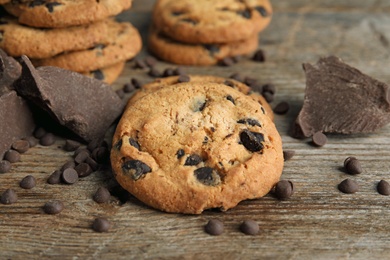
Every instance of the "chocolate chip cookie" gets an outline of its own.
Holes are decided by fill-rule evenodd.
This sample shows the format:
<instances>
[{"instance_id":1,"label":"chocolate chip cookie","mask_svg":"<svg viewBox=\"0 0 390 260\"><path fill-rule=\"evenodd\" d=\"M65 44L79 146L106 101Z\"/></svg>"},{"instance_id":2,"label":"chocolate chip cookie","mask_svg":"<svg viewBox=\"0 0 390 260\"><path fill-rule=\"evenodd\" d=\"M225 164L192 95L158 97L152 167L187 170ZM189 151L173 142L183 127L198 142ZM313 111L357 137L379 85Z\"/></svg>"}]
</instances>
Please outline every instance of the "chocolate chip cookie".
<instances>
[{"instance_id":1,"label":"chocolate chip cookie","mask_svg":"<svg viewBox=\"0 0 390 260\"><path fill-rule=\"evenodd\" d=\"M240 82L233 79L214 76L204 75L188 75L189 82L194 83L210 82L215 83L223 84L236 89L241 92L250 96L261 104L264 109L266 114L273 120L274 118L273 110L263 96L259 93L252 91L252 89L246 85ZM161 88L181 83L181 79L180 76L170 76L172 77L159 78L152 82L148 84L143 85L131 98L128 103L129 105L133 103L140 98L148 94Z\"/></svg>"},{"instance_id":2,"label":"chocolate chip cookie","mask_svg":"<svg viewBox=\"0 0 390 260\"><path fill-rule=\"evenodd\" d=\"M200 214L204 209L216 208L227 210L235 206L242 200L258 198L268 193L279 179L283 168L282 140L270 118L265 115L260 104L241 92L223 84L204 82L195 83L186 82L162 88L146 95L127 107L117 127L113 140L113 146L111 150L111 162L116 179L127 190L146 204L163 211L196 214Z\"/></svg>"},{"instance_id":3,"label":"chocolate chip cookie","mask_svg":"<svg viewBox=\"0 0 390 260\"><path fill-rule=\"evenodd\" d=\"M102 0L98 1L92 0L35 0L25 3L21 3L21 1L13 1L4 5L4 8L11 14L18 18L19 23L33 27L46 28L59 28L87 24L105 19L118 14L123 11L131 7L132 0Z\"/></svg>"},{"instance_id":4,"label":"chocolate chip cookie","mask_svg":"<svg viewBox=\"0 0 390 260\"><path fill-rule=\"evenodd\" d=\"M154 6L153 15L153 24L166 35L171 38L184 43L203 43L208 44L232 42L247 39L264 29L270 22L272 15L272 8L269 0L222 0L218 1L202 0L195 1L191 0L158 0Z\"/></svg>"}]
</instances>

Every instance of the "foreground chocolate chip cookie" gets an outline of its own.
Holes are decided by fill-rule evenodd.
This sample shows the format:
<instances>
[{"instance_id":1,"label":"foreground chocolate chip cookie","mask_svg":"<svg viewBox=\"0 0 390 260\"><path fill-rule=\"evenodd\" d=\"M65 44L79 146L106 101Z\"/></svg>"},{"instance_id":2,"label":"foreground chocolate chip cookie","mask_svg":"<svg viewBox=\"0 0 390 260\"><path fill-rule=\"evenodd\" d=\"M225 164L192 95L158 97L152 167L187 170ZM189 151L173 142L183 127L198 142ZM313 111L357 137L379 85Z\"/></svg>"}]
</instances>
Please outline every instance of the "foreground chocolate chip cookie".
<instances>
[{"instance_id":1,"label":"foreground chocolate chip cookie","mask_svg":"<svg viewBox=\"0 0 390 260\"><path fill-rule=\"evenodd\" d=\"M268 0L222 0L218 1L202 0L195 1L191 0L158 0L154 6L153 15L154 24L168 36L171 38L184 43L223 43L247 39L261 31L269 24L272 14L272 10L271 5Z\"/></svg>"},{"instance_id":2,"label":"foreground chocolate chip cookie","mask_svg":"<svg viewBox=\"0 0 390 260\"><path fill-rule=\"evenodd\" d=\"M250 87L240 82L233 79L229 79L221 77L204 75L188 75L188 81L194 84L205 82L207 82L223 84L236 89L245 94L250 96L261 104L264 109L264 113L266 114L273 120L274 116L273 111L269 104L261 94L252 91ZM136 92L131 98L128 103L128 105L133 104L137 100L148 94L161 88L181 83L182 81L181 76L171 76L173 77L161 78L157 79L151 83L143 85L141 89Z\"/></svg>"},{"instance_id":3,"label":"foreground chocolate chip cookie","mask_svg":"<svg viewBox=\"0 0 390 260\"><path fill-rule=\"evenodd\" d=\"M117 127L113 140L113 146L111 152L111 162L116 179L127 190L146 204L164 211L196 214L200 214L203 210L211 208L229 209L236 206L241 200L258 198L268 193L279 179L283 168L282 142L279 134L270 118L264 114L259 103L241 92L223 84L213 83L195 83L188 82L165 87L146 95L127 107Z\"/></svg>"},{"instance_id":4,"label":"foreground chocolate chip cookie","mask_svg":"<svg viewBox=\"0 0 390 260\"><path fill-rule=\"evenodd\" d=\"M256 33L247 39L233 42L217 44L188 44L179 42L171 39L158 32L154 27L150 32L149 35L148 47L155 55L162 59L176 64L187 65L214 65L225 58L240 55L245 55L255 51L258 46L258 36Z\"/></svg>"},{"instance_id":5,"label":"foreground chocolate chip cookie","mask_svg":"<svg viewBox=\"0 0 390 260\"><path fill-rule=\"evenodd\" d=\"M136 56L141 49L142 45L141 37L137 29L127 22L121 22L116 30L110 31L106 38L109 44L99 44L92 48L84 50L69 52L57 55L51 58L43 59L34 59L32 61L35 66L54 66L78 72L92 71L95 70L128 60Z\"/></svg>"},{"instance_id":6,"label":"foreground chocolate chip cookie","mask_svg":"<svg viewBox=\"0 0 390 260\"><path fill-rule=\"evenodd\" d=\"M92 0L37 0L24 3L20 3L20 1L13 1L3 6L7 11L18 18L19 23L33 27L48 28L59 28L87 24L105 19L118 14L123 11L131 7L132 0L102 0L98 1Z\"/></svg>"}]
</instances>

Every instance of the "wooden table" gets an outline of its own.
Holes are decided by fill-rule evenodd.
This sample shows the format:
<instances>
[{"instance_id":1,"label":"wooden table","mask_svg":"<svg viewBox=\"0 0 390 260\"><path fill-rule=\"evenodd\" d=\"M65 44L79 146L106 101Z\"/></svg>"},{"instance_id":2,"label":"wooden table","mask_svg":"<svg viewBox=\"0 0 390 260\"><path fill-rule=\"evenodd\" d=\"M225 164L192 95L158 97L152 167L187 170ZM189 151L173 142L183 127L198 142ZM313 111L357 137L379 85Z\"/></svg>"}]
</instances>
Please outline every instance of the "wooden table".
<instances>
[{"instance_id":1,"label":"wooden table","mask_svg":"<svg viewBox=\"0 0 390 260\"><path fill-rule=\"evenodd\" d=\"M328 144L321 148L312 147L307 140L297 140L288 136L287 131L302 105L305 85L305 78L301 66L303 62L315 63L319 57L333 54L343 58L347 63L384 82L390 83L390 1L381 0L327 0L295 0L291 1L272 1L275 13L271 24L261 35L261 48L267 53L266 63L256 63L246 59L231 67L186 67L186 72L227 76L237 71L265 83L271 82L277 86L277 92L272 107L281 101L288 101L292 108L286 116L276 116L275 121L284 141L284 149L296 150L296 154L292 160L286 162L282 178L293 181L297 190L291 199L281 202L270 196L257 200L241 202L237 207L226 212L208 211L196 216L164 213L148 208L133 198L121 206L115 196L109 204L98 205L91 198L98 186L105 185L107 178L104 172L98 172L72 185L50 185L46 183L47 176L69 159L71 154L65 152L60 148L65 142L60 138L55 145L48 147L37 146L22 155L22 161L14 164L12 172L0 175L0 192L13 187L19 195L18 203L10 205L0 205L0 259L40 259L44 258L83 259L130 259L153 258L176 259L338 259L388 259L390 251L390 197L379 195L375 188L380 179L390 180L390 125L373 134L348 136L330 135ZM135 0L132 9L120 15L121 20L130 20L146 37L153 0ZM146 82L151 81L145 70L134 70L130 61L124 72L113 87L118 88L134 77ZM340 170L346 156L357 156L361 161L365 171L357 176L350 176ZM203 227L211 217L219 219L225 223L225 233L220 236L210 236L204 232ZM237 229L244 219L253 219L259 223L262 232L255 236L246 236ZM342 194L336 187L344 178L352 178L360 184L360 191L354 195ZM48 215L42 212L43 203L53 199L63 200L66 209L58 215ZM91 228L92 220L98 216L107 217L113 226L108 233L95 233ZM22 190L17 183L29 173L37 177L37 186L31 190ZM176 65L159 62L157 67L162 70ZM147 51L143 50L140 57L147 56Z\"/></svg>"}]
</instances>

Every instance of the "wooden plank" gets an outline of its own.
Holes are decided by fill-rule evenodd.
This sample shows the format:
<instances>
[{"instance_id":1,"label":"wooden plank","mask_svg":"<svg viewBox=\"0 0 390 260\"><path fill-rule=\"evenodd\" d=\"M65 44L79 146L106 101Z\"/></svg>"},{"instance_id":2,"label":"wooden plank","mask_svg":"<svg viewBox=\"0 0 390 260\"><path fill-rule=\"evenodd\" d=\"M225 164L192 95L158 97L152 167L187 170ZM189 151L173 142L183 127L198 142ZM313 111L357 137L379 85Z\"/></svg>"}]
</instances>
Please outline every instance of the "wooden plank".
<instances>
[{"instance_id":1,"label":"wooden plank","mask_svg":"<svg viewBox=\"0 0 390 260\"><path fill-rule=\"evenodd\" d=\"M71 154L61 150L65 140L59 138L55 145L48 147L37 146L22 155L22 161L14 164L12 172L0 176L0 192L13 187L18 193L19 201L12 205L0 205L0 255L2 259L40 258L123 259L157 258L250 259L336 259L359 259L386 258L390 249L390 215L389 198L378 194L375 187L380 179L390 180L388 173L390 158L390 125L373 134L348 136L330 135L328 144L321 148L312 147L307 140L295 140L288 135L288 129L300 109L304 95L305 79L301 66L302 62L315 63L319 57L332 54L337 55L364 72L385 82L390 82L388 67L390 57L388 19L390 8L388 1L315 1L297 0L293 1L273 1L275 12L271 25L260 35L261 45L267 55L266 63L256 63L246 59L231 67L184 67L188 73L228 76L237 71L254 78L263 83L272 82L278 88L273 105L283 100L288 101L292 108L286 116L276 116L275 122L282 136L284 149L296 150L296 156L285 164L283 178L293 181L296 187L295 195L287 201L279 201L269 195L261 199L242 202L235 208L226 212L208 211L198 216L162 213L147 207L132 197L123 206L114 196L110 204L98 205L91 198L97 187L111 185L109 171L100 171L72 185L50 185L45 182L49 174L70 159ZM142 32L145 42L150 21L150 13L153 1L134 1L133 9L119 15L120 19L133 22ZM130 61L124 72L113 87L117 89L134 77L146 83L152 80L144 70L134 70ZM350 155L359 157L365 171L357 176L350 176L339 170L345 158ZM202 229L210 218L218 218L225 223L225 234L216 237L208 235ZM44 203L54 198L64 201L65 209L61 214L53 216L44 214L41 208ZM256 236L247 236L238 231L238 225L245 219L257 220L262 231ZM338 183L349 177L359 182L361 190L355 195L342 194L337 189ZM90 225L96 216L106 216L112 224L111 232L101 234L92 231ZM31 190L24 190L18 187L18 182L29 173L37 177L37 187ZM175 65L159 61L157 68L161 70ZM145 47L140 56L148 55Z\"/></svg>"}]
</instances>

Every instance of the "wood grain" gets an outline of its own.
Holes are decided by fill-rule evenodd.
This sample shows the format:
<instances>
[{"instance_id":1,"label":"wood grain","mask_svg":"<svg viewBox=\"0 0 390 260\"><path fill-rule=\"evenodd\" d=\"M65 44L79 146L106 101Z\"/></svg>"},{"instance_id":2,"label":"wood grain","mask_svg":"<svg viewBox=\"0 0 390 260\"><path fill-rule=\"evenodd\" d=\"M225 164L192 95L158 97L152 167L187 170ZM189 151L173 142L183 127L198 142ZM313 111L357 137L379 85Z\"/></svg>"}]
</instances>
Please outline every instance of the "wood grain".
<instances>
[{"instance_id":1,"label":"wood grain","mask_svg":"<svg viewBox=\"0 0 390 260\"><path fill-rule=\"evenodd\" d=\"M288 136L288 129L301 107L304 94L305 80L301 66L303 62L315 63L320 56L337 55L353 66L382 81L390 83L390 74L387 69L390 59L389 1L364 0L348 1L295 0L291 1L272 1L275 12L271 25L260 35L260 47L267 53L266 63L256 63L246 59L231 67L185 67L188 73L228 76L237 71L262 83L270 82L276 85L277 91L272 107L281 101L288 101L292 108L286 116L276 116L275 121L282 136L284 149L296 150L296 154L292 160L286 162L282 178L294 181L297 190L290 200L279 201L269 195L261 199L242 202L235 208L226 212L208 211L198 216L163 213L149 208L132 197L123 205L114 196L109 204L99 205L92 200L92 195L98 187L109 185L110 175L105 171L97 172L73 185L50 185L45 182L49 174L70 159L71 154L61 150L65 140L59 138L54 146L47 147L37 146L22 155L22 161L13 165L12 172L0 175L0 192L14 187L20 200L12 205L0 205L0 259L45 259L49 258L64 259L199 259L362 259L387 258L390 251L390 197L379 195L376 190L376 184L382 179L390 180L390 125L373 134L347 136L331 135L327 145L321 148L315 148L306 140L297 140ZM119 19L131 21L141 32L145 41L150 20L150 13L154 0L135 0L132 9L120 15ZM117 89L134 77L145 83L152 80L145 71L132 69L133 64L129 61L125 70L113 87ZM361 161L365 172L356 176L349 176L340 169L346 156L357 156ZM202 228L211 217L224 221L225 231L223 235L214 237L206 234ZM238 226L244 219L253 219L259 223L261 230L259 235L247 236L238 231ZM42 208L45 202L55 199L63 200L66 209L60 214L55 216L44 214ZM337 190L337 186L344 178L352 178L360 184L360 191L352 195L343 194ZM108 233L97 233L91 230L92 220L99 215L108 218L113 225ZM19 181L29 173L37 177L37 186L31 190L24 190L18 187ZM157 66L160 70L176 66L160 61ZM139 57L148 55L145 47Z\"/></svg>"}]
</instances>

